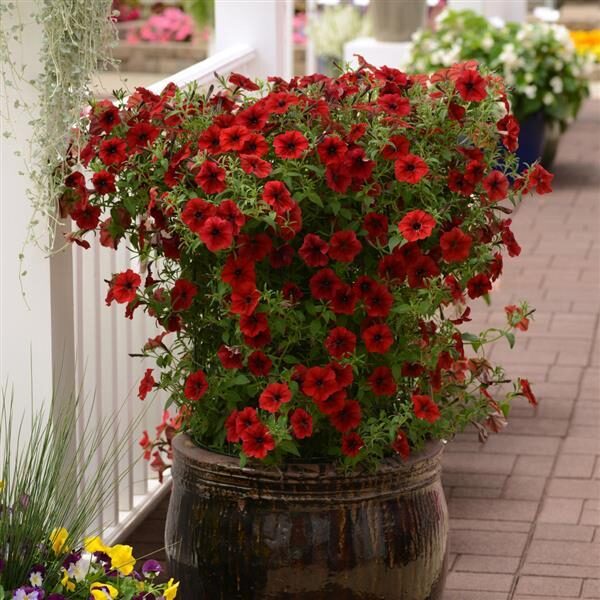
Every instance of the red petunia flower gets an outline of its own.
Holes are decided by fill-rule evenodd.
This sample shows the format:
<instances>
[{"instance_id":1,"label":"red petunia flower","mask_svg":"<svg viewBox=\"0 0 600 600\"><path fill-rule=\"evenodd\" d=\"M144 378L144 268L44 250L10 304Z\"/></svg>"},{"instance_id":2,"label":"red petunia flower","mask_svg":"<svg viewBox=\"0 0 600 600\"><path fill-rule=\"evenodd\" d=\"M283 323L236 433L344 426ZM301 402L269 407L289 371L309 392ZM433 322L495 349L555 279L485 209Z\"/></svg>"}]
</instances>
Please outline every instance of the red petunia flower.
<instances>
[{"instance_id":1,"label":"red petunia flower","mask_svg":"<svg viewBox=\"0 0 600 600\"><path fill-rule=\"evenodd\" d=\"M232 227L232 231L234 236L238 234L240 230L246 222L246 218L245 216L234 201L230 199L226 199L221 201L216 211L216 215L230 223Z\"/></svg>"},{"instance_id":2,"label":"red petunia flower","mask_svg":"<svg viewBox=\"0 0 600 600\"><path fill-rule=\"evenodd\" d=\"M281 269L286 267L292 264L294 256L294 251L293 247L288 244L285 244L276 248L273 248L269 256L269 262L271 266L275 269Z\"/></svg>"},{"instance_id":3,"label":"red petunia flower","mask_svg":"<svg viewBox=\"0 0 600 600\"><path fill-rule=\"evenodd\" d=\"M297 408L290 416L290 422L293 435L298 439L304 439L312 436L313 430L313 420L311 415L305 410L301 408Z\"/></svg>"},{"instance_id":4,"label":"red petunia flower","mask_svg":"<svg viewBox=\"0 0 600 600\"><path fill-rule=\"evenodd\" d=\"M272 165L268 162L255 155L243 154L240 157L240 166L246 173L253 174L260 178L268 177L272 170Z\"/></svg>"},{"instance_id":5,"label":"red petunia flower","mask_svg":"<svg viewBox=\"0 0 600 600\"><path fill-rule=\"evenodd\" d=\"M240 329L245 336L254 337L260 333L269 330L268 321L265 313L252 312L252 314L248 314L240 316Z\"/></svg>"},{"instance_id":6,"label":"red petunia flower","mask_svg":"<svg viewBox=\"0 0 600 600\"><path fill-rule=\"evenodd\" d=\"M302 387L302 392L313 399L314 401L319 402L324 400L337 391L336 374L330 367L312 367L307 370Z\"/></svg>"},{"instance_id":7,"label":"red petunia flower","mask_svg":"<svg viewBox=\"0 0 600 600\"><path fill-rule=\"evenodd\" d=\"M362 415L360 405L357 400L346 400L341 408L330 416L330 421L334 428L342 433L345 433L357 427L360 423Z\"/></svg>"},{"instance_id":8,"label":"red petunia flower","mask_svg":"<svg viewBox=\"0 0 600 600\"><path fill-rule=\"evenodd\" d=\"M226 174L224 169L214 162L208 160L203 163L194 179L197 184L201 187L206 194L217 194L225 190L227 186L225 182Z\"/></svg>"},{"instance_id":9,"label":"red petunia flower","mask_svg":"<svg viewBox=\"0 0 600 600\"><path fill-rule=\"evenodd\" d=\"M152 375L153 369L149 368L150 369L146 369L145 373L139 385L138 392L138 396L141 400L145 400L148 393L152 390L156 383Z\"/></svg>"},{"instance_id":10,"label":"red petunia flower","mask_svg":"<svg viewBox=\"0 0 600 600\"><path fill-rule=\"evenodd\" d=\"M262 130L268 121L269 113L264 102L258 102L239 112L236 116L236 123L250 130Z\"/></svg>"},{"instance_id":11,"label":"red petunia flower","mask_svg":"<svg viewBox=\"0 0 600 600\"><path fill-rule=\"evenodd\" d=\"M326 165L337 164L341 164L342 161L347 151L347 145L342 139L335 135L331 135L324 138L322 142L317 145L317 152L322 163Z\"/></svg>"},{"instance_id":12,"label":"red petunia flower","mask_svg":"<svg viewBox=\"0 0 600 600\"><path fill-rule=\"evenodd\" d=\"M475 299L486 294L490 292L492 288L492 285L489 278L486 274L478 274L473 277L467 282L467 286L468 294L470 298Z\"/></svg>"},{"instance_id":13,"label":"red petunia flower","mask_svg":"<svg viewBox=\"0 0 600 600\"><path fill-rule=\"evenodd\" d=\"M333 234L330 240L329 247L329 256L333 259L342 262L351 263L360 252L362 250L362 246L354 231L348 230L343 231L338 231Z\"/></svg>"},{"instance_id":14,"label":"red petunia flower","mask_svg":"<svg viewBox=\"0 0 600 600\"><path fill-rule=\"evenodd\" d=\"M240 285L249 283L255 285L256 277L255 264L251 259L244 257L230 254L225 263L221 272L221 279L230 285L234 289Z\"/></svg>"},{"instance_id":15,"label":"red petunia flower","mask_svg":"<svg viewBox=\"0 0 600 600\"><path fill-rule=\"evenodd\" d=\"M160 132L158 128L147 122L139 122L134 125L127 131L126 138L127 144L130 150L133 151L138 152L153 144Z\"/></svg>"},{"instance_id":16,"label":"red petunia flower","mask_svg":"<svg viewBox=\"0 0 600 600\"><path fill-rule=\"evenodd\" d=\"M299 103L299 98L294 95L287 92L276 92L270 94L266 99L266 107L268 111L277 114L284 114L290 107Z\"/></svg>"},{"instance_id":17,"label":"red petunia flower","mask_svg":"<svg viewBox=\"0 0 600 600\"><path fill-rule=\"evenodd\" d=\"M410 114L411 109L409 99L399 94L392 94L388 93L386 94L381 94L377 100L377 104L386 112L399 116L405 116Z\"/></svg>"},{"instance_id":18,"label":"red petunia flower","mask_svg":"<svg viewBox=\"0 0 600 600\"><path fill-rule=\"evenodd\" d=\"M365 215L363 223L363 227L367 232L367 237L370 242L374 244L385 245L388 241L388 235L389 221L387 216L382 214L372 212Z\"/></svg>"},{"instance_id":19,"label":"red petunia flower","mask_svg":"<svg viewBox=\"0 0 600 600\"><path fill-rule=\"evenodd\" d=\"M422 255L409 265L407 272L408 283L411 288L423 288L427 286L427 279L438 276L440 273L440 269L434 260L428 256Z\"/></svg>"},{"instance_id":20,"label":"red petunia flower","mask_svg":"<svg viewBox=\"0 0 600 600\"><path fill-rule=\"evenodd\" d=\"M405 239L410 242L428 238L431 234L436 224L435 219L429 214L421 210L413 210L406 214L398 224L398 229Z\"/></svg>"},{"instance_id":21,"label":"red petunia flower","mask_svg":"<svg viewBox=\"0 0 600 600\"><path fill-rule=\"evenodd\" d=\"M458 92L463 100L468 101L479 102L483 100L487 97L486 84L486 79L479 74L476 70L466 69L461 74L456 80L455 84Z\"/></svg>"},{"instance_id":22,"label":"red petunia flower","mask_svg":"<svg viewBox=\"0 0 600 600\"><path fill-rule=\"evenodd\" d=\"M237 413L235 425L235 432L239 440L242 433L247 429L260 422L258 416L256 409L252 407L246 407Z\"/></svg>"},{"instance_id":23,"label":"red petunia flower","mask_svg":"<svg viewBox=\"0 0 600 600\"><path fill-rule=\"evenodd\" d=\"M248 456L253 458L264 459L270 451L275 448L275 441L268 428L263 423L258 423L245 429L241 434L242 446L242 451Z\"/></svg>"},{"instance_id":24,"label":"red petunia flower","mask_svg":"<svg viewBox=\"0 0 600 600\"><path fill-rule=\"evenodd\" d=\"M110 289L113 299L120 304L132 302L136 297L137 290L141 284L141 276L130 269L115 276L112 282Z\"/></svg>"},{"instance_id":25,"label":"red petunia flower","mask_svg":"<svg viewBox=\"0 0 600 600\"><path fill-rule=\"evenodd\" d=\"M224 424L226 432L226 441L230 443L236 443L240 441L240 436L236 430L237 422L237 418L240 411L233 410L226 419Z\"/></svg>"},{"instance_id":26,"label":"red petunia flower","mask_svg":"<svg viewBox=\"0 0 600 600\"><path fill-rule=\"evenodd\" d=\"M368 276L365 275L361 276L354 282L353 287L355 289L356 293L359 298L363 299L367 298L373 289L378 285L376 281Z\"/></svg>"},{"instance_id":27,"label":"red petunia flower","mask_svg":"<svg viewBox=\"0 0 600 600\"><path fill-rule=\"evenodd\" d=\"M281 238L287 241L291 240L299 233L302 228L302 212L298 203L292 200L292 205L291 209L277 213L275 220L278 227L278 233Z\"/></svg>"},{"instance_id":28,"label":"red petunia flower","mask_svg":"<svg viewBox=\"0 0 600 600\"><path fill-rule=\"evenodd\" d=\"M107 134L111 132L113 128L120 124L121 120L118 108L109 102L110 106L100 113L95 121L95 125L97 126L96 132L104 131Z\"/></svg>"},{"instance_id":29,"label":"red petunia flower","mask_svg":"<svg viewBox=\"0 0 600 600\"><path fill-rule=\"evenodd\" d=\"M206 376L202 370L198 370L187 377L184 388L184 395L188 400L197 401L203 397L208 389L208 383Z\"/></svg>"},{"instance_id":30,"label":"red petunia flower","mask_svg":"<svg viewBox=\"0 0 600 600\"><path fill-rule=\"evenodd\" d=\"M173 311L181 311L189 309L191 307L194 298L197 294L197 286L188 280L181 278L176 281L171 292L171 307Z\"/></svg>"},{"instance_id":31,"label":"red petunia flower","mask_svg":"<svg viewBox=\"0 0 600 600\"><path fill-rule=\"evenodd\" d=\"M309 281L309 285L312 296L316 299L332 300L333 296L336 287L342 283L333 270L326 268L320 270L312 276Z\"/></svg>"},{"instance_id":32,"label":"red petunia flower","mask_svg":"<svg viewBox=\"0 0 600 600\"><path fill-rule=\"evenodd\" d=\"M332 368L336 376L336 380L337 384L340 389L349 387L353 382L353 373L352 366L348 364L343 366L338 363L334 361L329 364L330 368Z\"/></svg>"},{"instance_id":33,"label":"red petunia flower","mask_svg":"<svg viewBox=\"0 0 600 600\"><path fill-rule=\"evenodd\" d=\"M244 343L250 347L254 349L259 349L264 347L268 345L272 340L269 328L268 330L261 331L255 336L244 335Z\"/></svg>"},{"instance_id":34,"label":"red petunia flower","mask_svg":"<svg viewBox=\"0 0 600 600\"><path fill-rule=\"evenodd\" d=\"M539 164L536 164L534 168L530 171L528 185L535 188L536 192L541 195L544 194L551 193L552 191L551 183L554 177L554 175L550 173Z\"/></svg>"},{"instance_id":35,"label":"red petunia flower","mask_svg":"<svg viewBox=\"0 0 600 600\"><path fill-rule=\"evenodd\" d=\"M284 159L296 159L301 157L308 147L308 141L302 133L296 130L292 130L276 136L273 140L274 151L277 156Z\"/></svg>"},{"instance_id":36,"label":"red petunia flower","mask_svg":"<svg viewBox=\"0 0 600 600\"><path fill-rule=\"evenodd\" d=\"M200 228L199 235L206 246L211 252L216 252L230 247L233 240L233 229L231 223L217 216L207 218Z\"/></svg>"},{"instance_id":37,"label":"red petunia flower","mask_svg":"<svg viewBox=\"0 0 600 600\"><path fill-rule=\"evenodd\" d=\"M362 338L368 352L375 353L385 354L393 344L394 340L391 330L386 324L375 324L365 329L362 333Z\"/></svg>"},{"instance_id":38,"label":"red petunia flower","mask_svg":"<svg viewBox=\"0 0 600 600\"><path fill-rule=\"evenodd\" d=\"M243 366L242 355L239 349L230 347L225 345L221 345L217 352L217 355L223 367L227 369L238 369Z\"/></svg>"},{"instance_id":39,"label":"red petunia flower","mask_svg":"<svg viewBox=\"0 0 600 600\"><path fill-rule=\"evenodd\" d=\"M352 286L345 284L340 284L335 287L331 301L331 309L336 314L343 314L352 315L355 309L356 303L358 299L357 295Z\"/></svg>"},{"instance_id":40,"label":"red petunia flower","mask_svg":"<svg viewBox=\"0 0 600 600\"><path fill-rule=\"evenodd\" d=\"M252 374L256 376L266 376L270 373L272 366L272 361L261 351L257 350L252 352L248 358L247 365Z\"/></svg>"},{"instance_id":41,"label":"red petunia flower","mask_svg":"<svg viewBox=\"0 0 600 600\"><path fill-rule=\"evenodd\" d=\"M248 315L254 312L260 300L260 293L256 288L254 282L248 282L244 283L241 283L234 288L231 295L231 305L230 309L232 313L242 315Z\"/></svg>"},{"instance_id":42,"label":"red petunia flower","mask_svg":"<svg viewBox=\"0 0 600 600\"><path fill-rule=\"evenodd\" d=\"M251 133L247 137L239 157L251 155L260 158L269 152L269 146L264 136L256 133Z\"/></svg>"},{"instance_id":43,"label":"red petunia flower","mask_svg":"<svg viewBox=\"0 0 600 600\"><path fill-rule=\"evenodd\" d=\"M259 262L271 253L273 243L270 237L264 233L260 233L253 236L242 234L238 237L238 246L240 254L241 255L255 262Z\"/></svg>"},{"instance_id":44,"label":"red petunia flower","mask_svg":"<svg viewBox=\"0 0 600 600\"><path fill-rule=\"evenodd\" d=\"M238 152L242 150L246 140L250 133L246 127L239 125L228 127L220 130L220 147L222 152L226 152L231 151Z\"/></svg>"},{"instance_id":45,"label":"red petunia flower","mask_svg":"<svg viewBox=\"0 0 600 600\"><path fill-rule=\"evenodd\" d=\"M286 282L282 288L282 294L285 299L289 302L293 304L297 303L304 297L304 293L302 291L299 286L291 282Z\"/></svg>"},{"instance_id":46,"label":"red petunia flower","mask_svg":"<svg viewBox=\"0 0 600 600\"><path fill-rule=\"evenodd\" d=\"M352 178L346 167L340 163L330 163L326 169L325 176L326 184L331 190L342 194L347 192L352 182Z\"/></svg>"},{"instance_id":47,"label":"red petunia flower","mask_svg":"<svg viewBox=\"0 0 600 600\"><path fill-rule=\"evenodd\" d=\"M86 200L77 204L71 213L71 217L75 222L78 228L84 230L92 230L96 228L100 221L101 211L100 207L91 205Z\"/></svg>"},{"instance_id":48,"label":"red petunia flower","mask_svg":"<svg viewBox=\"0 0 600 600\"><path fill-rule=\"evenodd\" d=\"M182 220L192 232L199 234L205 221L216 214L216 207L205 200L198 198L192 198L186 202L181 215Z\"/></svg>"},{"instance_id":49,"label":"red petunia flower","mask_svg":"<svg viewBox=\"0 0 600 600\"><path fill-rule=\"evenodd\" d=\"M329 248L328 244L317 235L315 234L307 234L304 238L303 245L298 249L298 254L303 261L309 266L314 267L321 267L327 265L329 261L327 254Z\"/></svg>"},{"instance_id":50,"label":"red petunia flower","mask_svg":"<svg viewBox=\"0 0 600 600\"><path fill-rule=\"evenodd\" d=\"M387 144L382 148L382 156L388 160L396 160L403 156L408 155L410 150L410 142L405 136L399 135L395 135L390 137Z\"/></svg>"},{"instance_id":51,"label":"red petunia flower","mask_svg":"<svg viewBox=\"0 0 600 600\"><path fill-rule=\"evenodd\" d=\"M347 399L346 391L342 389L333 393L323 400L316 402L318 408L321 413L327 415L331 415L339 411L344 405Z\"/></svg>"},{"instance_id":52,"label":"red petunia flower","mask_svg":"<svg viewBox=\"0 0 600 600\"><path fill-rule=\"evenodd\" d=\"M472 242L472 238L458 227L454 227L449 231L444 233L440 238L440 247L442 252L442 256L445 261L449 263L456 262L462 262L468 258L471 250Z\"/></svg>"},{"instance_id":53,"label":"red petunia flower","mask_svg":"<svg viewBox=\"0 0 600 600\"><path fill-rule=\"evenodd\" d=\"M448 119L456 121L461 125L463 125L465 119L466 113L466 109L460 105L455 102L451 102L448 106Z\"/></svg>"},{"instance_id":54,"label":"red petunia flower","mask_svg":"<svg viewBox=\"0 0 600 600\"><path fill-rule=\"evenodd\" d=\"M527 331L529 326L529 319L524 316L523 310L515 305L505 305L505 311L507 315L508 321L512 326L522 331Z\"/></svg>"},{"instance_id":55,"label":"red petunia flower","mask_svg":"<svg viewBox=\"0 0 600 600\"><path fill-rule=\"evenodd\" d=\"M436 403L432 400L430 396L417 394L413 394L411 399L413 404L414 412L416 417L427 421L432 424L440 418L440 410Z\"/></svg>"},{"instance_id":56,"label":"red petunia flower","mask_svg":"<svg viewBox=\"0 0 600 600\"><path fill-rule=\"evenodd\" d=\"M123 162L127 159L127 144L124 139L116 138L105 139L101 144L98 155L104 164L107 165L119 164Z\"/></svg>"},{"instance_id":57,"label":"red petunia flower","mask_svg":"<svg viewBox=\"0 0 600 600\"><path fill-rule=\"evenodd\" d=\"M460 194L468 198L474 191L474 185L470 177L463 173L455 169L451 169L448 174L448 188L452 191Z\"/></svg>"},{"instance_id":58,"label":"red petunia flower","mask_svg":"<svg viewBox=\"0 0 600 600\"><path fill-rule=\"evenodd\" d=\"M276 413L282 404L290 401L292 397L292 392L286 384L280 383L272 383L265 388L259 397L259 407L262 409L272 413Z\"/></svg>"},{"instance_id":59,"label":"red petunia flower","mask_svg":"<svg viewBox=\"0 0 600 600\"><path fill-rule=\"evenodd\" d=\"M502 229L501 233L502 241L505 245L508 251L509 257L514 257L520 255L521 251L521 247L517 242L513 233L510 228L511 220L507 219L501 223Z\"/></svg>"},{"instance_id":60,"label":"red petunia flower","mask_svg":"<svg viewBox=\"0 0 600 600\"><path fill-rule=\"evenodd\" d=\"M330 355L335 358L340 358L348 356L354 352L356 345L356 335L349 330L343 327L336 327L331 329L325 341L325 347Z\"/></svg>"},{"instance_id":61,"label":"red petunia flower","mask_svg":"<svg viewBox=\"0 0 600 600\"><path fill-rule=\"evenodd\" d=\"M262 195L262 199L277 213L282 213L291 210L295 204L288 189L285 184L279 181L270 181L265 184Z\"/></svg>"},{"instance_id":62,"label":"red petunia flower","mask_svg":"<svg viewBox=\"0 0 600 600\"><path fill-rule=\"evenodd\" d=\"M507 114L497 122L497 126L503 145L511 152L515 152L519 146L518 137L519 139L520 126L517 120L513 115Z\"/></svg>"},{"instance_id":63,"label":"red petunia flower","mask_svg":"<svg viewBox=\"0 0 600 600\"><path fill-rule=\"evenodd\" d=\"M221 151L220 140L221 128L216 125L211 125L198 137L198 148L201 150L205 150L212 154L217 154Z\"/></svg>"},{"instance_id":64,"label":"red petunia flower","mask_svg":"<svg viewBox=\"0 0 600 600\"><path fill-rule=\"evenodd\" d=\"M395 254L383 256L379 262L377 272L380 277L389 281L390 283L397 284L401 283L406 278L406 269L404 260L400 254L394 253ZM418 252L417 258L422 255Z\"/></svg>"},{"instance_id":65,"label":"red petunia flower","mask_svg":"<svg viewBox=\"0 0 600 600\"><path fill-rule=\"evenodd\" d=\"M358 455L360 451L364 446L364 441L358 433L354 432L346 433L342 438L341 452L345 455L351 457Z\"/></svg>"},{"instance_id":66,"label":"red petunia flower","mask_svg":"<svg viewBox=\"0 0 600 600\"><path fill-rule=\"evenodd\" d=\"M518 382L521 389L521 393L525 396L530 404L534 406L538 406L538 402L536 398L531 389L530 384L528 380L523 378L519 378Z\"/></svg>"},{"instance_id":67,"label":"red petunia flower","mask_svg":"<svg viewBox=\"0 0 600 600\"><path fill-rule=\"evenodd\" d=\"M105 170L100 171L95 173L92 177L92 183L97 193L102 195L110 193L114 193L116 191L114 175Z\"/></svg>"},{"instance_id":68,"label":"red petunia flower","mask_svg":"<svg viewBox=\"0 0 600 600\"><path fill-rule=\"evenodd\" d=\"M370 177L375 167L375 161L367 159L363 148L357 147L348 151L344 157L343 165L348 171L351 176L353 181L365 181Z\"/></svg>"},{"instance_id":69,"label":"red petunia flower","mask_svg":"<svg viewBox=\"0 0 600 600\"><path fill-rule=\"evenodd\" d=\"M499 201L504 199L507 195L509 187L509 182L506 176L499 171L493 170L484 178L482 183L487 193L488 199L491 201Z\"/></svg>"},{"instance_id":70,"label":"red petunia flower","mask_svg":"<svg viewBox=\"0 0 600 600\"><path fill-rule=\"evenodd\" d=\"M398 181L405 182L413 184L417 183L428 173L429 169L427 165L423 159L413 154L406 154L396 159L395 166L395 176Z\"/></svg>"},{"instance_id":71,"label":"red petunia flower","mask_svg":"<svg viewBox=\"0 0 600 600\"><path fill-rule=\"evenodd\" d=\"M472 184L475 185L483 179L485 175L485 164L481 160L477 160L473 159L475 160L470 160L465 169L464 177Z\"/></svg>"},{"instance_id":72,"label":"red petunia flower","mask_svg":"<svg viewBox=\"0 0 600 600\"><path fill-rule=\"evenodd\" d=\"M367 315L370 317L387 317L391 310L393 303L393 297L386 286L382 284L376 284L367 296L365 303Z\"/></svg>"},{"instance_id":73,"label":"red petunia flower","mask_svg":"<svg viewBox=\"0 0 600 600\"><path fill-rule=\"evenodd\" d=\"M250 91L255 91L259 90L259 86L257 84L247 77L238 73L231 73L228 80L231 84L237 87Z\"/></svg>"},{"instance_id":74,"label":"red petunia flower","mask_svg":"<svg viewBox=\"0 0 600 600\"><path fill-rule=\"evenodd\" d=\"M392 449L400 455L404 460L408 459L410 452L410 448L409 444L408 439L405 433L398 429L396 436L392 445Z\"/></svg>"},{"instance_id":75,"label":"red petunia flower","mask_svg":"<svg viewBox=\"0 0 600 600\"><path fill-rule=\"evenodd\" d=\"M367 379L373 393L378 396L392 395L396 393L397 388L391 369L386 366L380 366L375 369Z\"/></svg>"}]
</instances>

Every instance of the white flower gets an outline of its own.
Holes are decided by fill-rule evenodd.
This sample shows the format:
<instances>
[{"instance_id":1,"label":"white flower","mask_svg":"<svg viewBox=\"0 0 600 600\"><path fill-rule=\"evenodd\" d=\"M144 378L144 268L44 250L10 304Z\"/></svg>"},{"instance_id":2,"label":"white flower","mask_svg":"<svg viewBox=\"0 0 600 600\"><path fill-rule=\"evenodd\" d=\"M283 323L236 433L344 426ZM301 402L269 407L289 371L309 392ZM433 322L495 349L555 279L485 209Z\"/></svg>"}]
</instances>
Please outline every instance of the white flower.
<instances>
[{"instance_id":1,"label":"white flower","mask_svg":"<svg viewBox=\"0 0 600 600\"><path fill-rule=\"evenodd\" d=\"M509 43L504 46L498 60L505 66L505 69L509 68L508 69L520 66L522 59L518 55L515 49L514 45Z\"/></svg>"},{"instance_id":2,"label":"white flower","mask_svg":"<svg viewBox=\"0 0 600 600\"><path fill-rule=\"evenodd\" d=\"M543 97L543 102L546 106L550 106L554 103L555 99L552 93L550 92L546 92Z\"/></svg>"},{"instance_id":3,"label":"white flower","mask_svg":"<svg viewBox=\"0 0 600 600\"><path fill-rule=\"evenodd\" d=\"M537 91L537 87L534 85L527 85L529 86L525 86L523 90L525 95L530 99L534 99L536 97Z\"/></svg>"},{"instance_id":4,"label":"white flower","mask_svg":"<svg viewBox=\"0 0 600 600\"><path fill-rule=\"evenodd\" d=\"M502 29L505 25L505 21L501 18L496 16L490 18L489 21L492 26L497 29Z\"/></svg>"},{"instance_id":5,"label":"white flower","mask_svg":"<svg viewBox=\"0 0 600 600\"><path fill-rule=\"evenodd\" d=\"M525 81L528 83L530 83L534 80L534 76L531 72L527 72L525 75Z\"/></svg>"},{"instance_id":6,"label":"white flower","mask_svg":"<svg viewBox=\"0 0 600 600\"><path fill-rule=\"evenodd\" d=\"M494 45L494 41L492 37L488 34L489 35L485 35L481 41L481 46L485 51L489 51L493 46Z\"/></svg>"},{"instance_id":7,"label":"white flower","mask_svg":"<svg viewBox=\"0 0 600 600\"><path fill-rule=\"evenodd\" d=\"M30 576L30 582L33 587L42 587L43 583L43 578L41 572L32 572Z\"/></svg>"},{"instance_id":8,"label":"white flower","mask_svg":"<svg viewBox=\"0 0 600 600\"><path fill-rule=\"evenodd\" d=\"M562 93L563 89L563 81L560 77L556 76L555 76L550 79L550 85L554 93L558 95Z\"/></svg>"},{"instance_id":9,"label":"white flower","mask_svg":"<svg viewBox=\"0 0 600 600\"><path fill-rule=\"evenodd\" d=\"M85 579L89 572L92 558L90 554L83 554L77 562L70 565L68 571L69 576L79 582Z\"/></svg>"}]
</instances>

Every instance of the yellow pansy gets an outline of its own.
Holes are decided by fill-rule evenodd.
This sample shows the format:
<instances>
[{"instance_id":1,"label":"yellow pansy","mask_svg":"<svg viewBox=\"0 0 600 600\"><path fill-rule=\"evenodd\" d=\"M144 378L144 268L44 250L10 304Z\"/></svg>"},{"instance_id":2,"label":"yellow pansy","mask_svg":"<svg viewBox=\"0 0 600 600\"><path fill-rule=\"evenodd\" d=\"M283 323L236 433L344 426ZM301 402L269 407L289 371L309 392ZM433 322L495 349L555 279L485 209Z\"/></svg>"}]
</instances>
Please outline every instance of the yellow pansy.
<instances>
[{"instance_id":1,"label":"yellow pansy","mask_svg":"<svg viewBox=\"0 0 600 600\"><path fill-rule=\"evenodd\" d=\"M132 554L133 550L131 546L118 544L112 547L107 547L105 551L111 559L112 568L118 570L123 575L127 576L132 572L136 561Z\"/></svg>"},{"instance_id":2,"label":"yellow pansy","mask_svg":"<svg viewBox=\"0 0 600 600\"><path fill-rule=\"evenodd\" d=\"M108 547L104 544L99 536L92 537L88 537L84 539L84 547L87 552L91 553L98 552L102 552L107 553Z\"/></svg>"},{"instance_id":3,"label":"yellow pansy","mask_svg":"<svg viewBox=\"0 0 600 600\"><path fill-rule=\"evenodd\" d=\"M71 592L75 590L75 584L69 580L69 575L66 569L63 568L63 576L61 580L61 585L66 589Z\"/></svg>"},{"instance_id":4,"label":"yellow pansy","mask_svg":"<svg viewBox=\"0 0 600 600\"><path fill-rule=\"evenodd\" d=\"M91 585L90 589L90 593L94 600L107 600L116 598L118 594L118 590L114 587L107 583L96 582Z\"/></svg>"},{"instance_id":5,"label":"yellow pansy","mask_svg":"<svg viewBox=\"0 0 600 600\"><path fill-rule=\"evenodd\" d=\"M65 528L54 528L51 533L49 539L52 545L52 548L55 554L59 554L62 552L67 552L69 548L65 545L69 534Z\"/></svg>"},{"instance_id":6,"label":"yellow pansy","mask_svg":"<svg viewBox=\"0 0 600 600\"><path fill-rule=\"evenodd\" d=\"M176 597L179 585L179 581L175 583L171 577L168 582L165 590L163 593L165 600L172 600Z\"/></svg>"}]
</instances>

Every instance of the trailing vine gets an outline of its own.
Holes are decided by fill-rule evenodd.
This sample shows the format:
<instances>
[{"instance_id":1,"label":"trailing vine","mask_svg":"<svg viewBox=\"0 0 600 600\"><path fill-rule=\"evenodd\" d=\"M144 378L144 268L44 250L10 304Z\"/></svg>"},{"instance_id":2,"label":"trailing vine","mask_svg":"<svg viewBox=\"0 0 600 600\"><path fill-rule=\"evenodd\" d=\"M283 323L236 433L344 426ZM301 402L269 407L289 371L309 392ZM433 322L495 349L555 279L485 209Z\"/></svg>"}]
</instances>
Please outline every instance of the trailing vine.
<instances>
[{"instance_id":1,"label":"trailing vine","mask_svg":"<svg viewBox=\"0 0 600 600\"><path fill-rule=\"evenodd\" d=\"M4 98L2 104L5 120L10 123L9 111L13 108L23 112L34 130L28 144L27 156L23 157L25 169L22 173L31 181L26 193L33 210L24 245L34 243L50 254L55 247L55 238L60 219L58 203L63 187L64 173L64 162L68 141L72 136L71 129L91 97L90 81L96 69L112 65L110 50L117 38L112 15L112 0L42 0L34 4L14 2L0 3L0 17L3 23L0 35L0 49L3 59L0 76ZM32 19L42 27L42 41L40 53L41 74L34 80L26 80L25 67L19 67L11 52L11 45L29 43L23 37L25 22ZM22 93L26 86L33 86L38 94L35 104L24 101ZM9 87L18 98L10 107L6 98ZM24 14L23 4L35 7L30 14ZM5 138L15 134L4 132ZM40 235L39 224L44 226ZM15 24L6 25L9 20Z\"/></svg>"}]
</instances>

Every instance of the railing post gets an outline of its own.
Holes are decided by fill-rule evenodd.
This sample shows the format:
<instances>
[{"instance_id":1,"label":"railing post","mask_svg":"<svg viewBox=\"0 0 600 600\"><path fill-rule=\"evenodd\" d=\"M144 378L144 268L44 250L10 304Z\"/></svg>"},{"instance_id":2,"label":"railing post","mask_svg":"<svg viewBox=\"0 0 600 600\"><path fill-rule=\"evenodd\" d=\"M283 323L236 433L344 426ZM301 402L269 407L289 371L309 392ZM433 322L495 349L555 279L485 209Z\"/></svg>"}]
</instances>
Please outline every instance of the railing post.
<instances>
[{"instance_id":1,"label":"railing post","mask_svg":"<svg viewBox=\"0 0 600 600\"><path fill-rule=\"evenodd\" d=\"M293 4L292 0L215 0L215 51L217 52L240 43L247 44L256 50L256 57L244 74L262 78L272 75L287 78L292 76L293 55L292 30Z\"/></svg>"}]
</instances>

